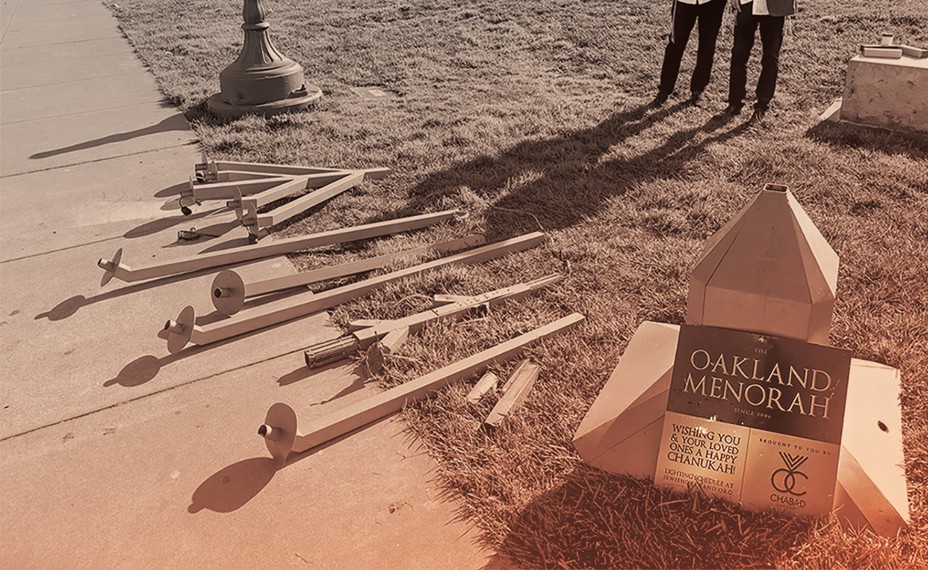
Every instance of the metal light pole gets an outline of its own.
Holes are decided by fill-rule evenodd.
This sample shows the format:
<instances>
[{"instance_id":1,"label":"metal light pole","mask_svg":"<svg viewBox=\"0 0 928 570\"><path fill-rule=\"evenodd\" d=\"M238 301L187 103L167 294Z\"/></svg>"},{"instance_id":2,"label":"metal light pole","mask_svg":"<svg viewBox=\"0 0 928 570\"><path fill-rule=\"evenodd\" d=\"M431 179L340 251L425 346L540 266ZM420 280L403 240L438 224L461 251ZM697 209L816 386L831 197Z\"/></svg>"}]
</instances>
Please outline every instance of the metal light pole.
<instances>
[{"instance_id":1,"label":"metal light pole","mask_svg":"<svg viewBox=\"0 0 928 570\"><path fill-rule=\"evenodd\" d=\"M265 22L265 11L260 0L244 0L243 15L244 45L238 58L220 73L220 92L210 97L207 102L210 112L221 117L236 118L248 113L266 115L302 110L321 97L321 91L317 86L305 83L303 71L300 65L282 55L273 45L268 34L269 23Z\"/></svg>"}]
</instances>

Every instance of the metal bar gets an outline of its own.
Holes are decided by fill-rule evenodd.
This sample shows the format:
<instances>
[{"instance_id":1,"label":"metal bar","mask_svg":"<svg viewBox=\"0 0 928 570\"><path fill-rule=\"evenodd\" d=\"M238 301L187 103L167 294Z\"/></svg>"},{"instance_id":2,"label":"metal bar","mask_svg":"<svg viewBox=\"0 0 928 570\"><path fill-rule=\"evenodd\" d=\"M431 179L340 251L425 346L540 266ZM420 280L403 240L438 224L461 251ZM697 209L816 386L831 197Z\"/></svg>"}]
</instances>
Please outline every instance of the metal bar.
<instances>
[{"instance_id":1,"label":"metal bar","mask_svg":"<svg viewBox=\"0 0 928 570\"><path fill-rule=\"evenodd\" d=\"M584 315L575 313L501 344L421 377L354 404L350 405L310 422L304 434L297 433L291 451L300 453L349 433L399 410L410 403L425 398L448 384L480 374L492 363L505 361L518 355L528 346L550 336L564 331L583 321Z\"/></svg>"},{"instance_id":2,"label":"metal bar","mask_svg":"<svg viewBox=\"0 0 928 570\"><path fill-rule=\"evenodd\" d=\"M207 253L169 261L135 269L121 263L121 248L110 262L101 258L96 264L106 272L100 285L105 285L111 277L115 277L126 282L131 282L254 260L296 251L392 234L426 227L453 219L460 212L454 209L440 212L344 228L260 244Z\"/></svg>"},{"instance_id":3,"label":"metal bar","mask_svg":"<svg viewBox=\"0 0 928 570\"><path fill-rule=\"evenodd\" d=\"M278 187L269 189L260 193L254 194L243 200L243 203L248 202L252 203L256 208L264 206L276 200L283 198L300 190L323 188L341 180L348 176L353 174L350 170L338 173L328 173L312 175L307 175L302 177L306 182L302 187L295 190L282 188Z\"/></svg>"},{"instance_id":4,"label":"metal bar","mask_svg":"<svg viewBox=\"0 0 928 570\"><path fill-rule=\"evenodd\" d=\"M432 309L399 319L389 320L354 321L348 325L353 329L352 333L334 341L327 341L310 346L304 353L307 366L312 368L347 357L355 351L367 348L394 329L408 329L412 334L420 330L425 323L445 317L456 318L479 306L495 306L505 301L518 299L560 280L562 276L555 274L532 281L492 291L476 296L463 298L451 305L444 305L437 309Z\"/></svg>"},{"instance_id":5,"label":"metal bar","mask_svg":"<svg viewBox=\"0 0 928 570\"><path fill-rule=\"evenodd\" d=\"M231 171L218 172L215 178L215 182L233 182L263 179L276 177L279 175L272 173L261 173L229 170Z\"/></svg>"},{"instance_id":6,"label":"metal bar","mask_svg":"<svg viewBox=\"0 0 928 570\"><path fill-rule=\"evenodd\" d=\"M265 214L257 216L257 227L264 227L276 225L288 219L351 189L364 180L363 173L356 172L347 175L313 192L284 204Z\"/></svg>"},{"instance_id":7,"label":"metal bar","mask_svg":"<svg viewBox=\"0 0 928 570\"><path fill-rule=\"evenodd\" d=\"M491 307L509 300L518 300L538 290L560 281L563 276L556 274L552 274L535 280L492 291L451 304L443 305L423 312L399 319L379 321L371 327L356 331L352 334L359 340L361 349L365 348L391 331L397 328L409 327L411 333L417 332L429 321L448 317L455 318L477 307L484 305Z\"/></svg>"},{"instance_id":8,"label":"metal bar","mask_svg":"<svg viewBox=\"0 0 928 570\"><path fill-rule=\"evenodd\" d=\"M324 310L359 297L398 280L421 273L427 270L449 265L478 263L540 245L547 237L539 231L408 268L396 271L316 294L308 293L281 302L244 311L226 320L201 327L192 327L190 340L200 346L284 322Z\"/></svg>"},{"instance_id":9,"label":"metal bar","mask_svg":"<svg viewBox=\"0 0 928 570\"><path fill-rule=\"evenodd\" d=\"M189 196L199 201L212 200L224 200L236 197L239 193L246 195L264 192L279 185L297 180L299 178L278 176L279 177L229 182L221 182L191 185L189 189L181 192L181 196Z\"/></svg>"},{"instance_id":10,"label":"metal bar","mask_svg":"<svg viewBox=\"0 0 928 570\"><path fill-rule=\"evenodd\" d=\"M295 177L262 191L246 197L242 195L229 196L231 201L226 205L241 210L245 209L246 204L253 206L255 210L262 205L269 203L276 199L282 198L302 191L306 189L308 184L308 177Z\"/></svg>"},{"instance_id":11,"label":"metal bar","mask_svg":"<svg viewBox=\"0 0 928 570\"><path fill-rule=\"evenodd\" d=\"M210 163L218 171L232 170L259 173L291 175L300 175L341 172L349 169L336 169L289 165L258 163L236 162L221 161ZM388 168L364 169L366 179L379 179L388 175L392 170ZM205 170L206 165L197 165L198 167L202 166Z\"/></svg>"},{"instance_id":12,"label":"metal bar","mask_svg":"<svg viewBox=\"0 0 928 570\"><path fill-rule=\"evenodd\" d=\"M487 393L498 385L499 379L497 375L491 372L487 372L472 388L466 396L466 400L468 403L475 404Z\"/></svg>"},{"instance_id":13,"label":"metal bar","mask_svg":"<svg viewBox=\"0 0 928 570\"><path fill-rule=\"evenodd\" d=\"M332 279L349 276L383 267L389 263L403 259L433 253L443 254L458 251L486 243L484 237L479 235L470 235L461 238L387 254L357 261L276 278L245 284L245 296L249 297L306 285Z\"/></svg>"},{"instance_id":14,"label":"metal bar","mask_svg":"<svg viewBox=\"0 0 928 570\"><path fill-rule=\"evenodd\" d=\"M226 270L217 275L211 286L211 297L215 308L224 314L231 315L237 313L243 306L246 298L303 286L318 282L352 275L381 268L388 264L401 259L432 253L449 253L483 244L485 239L477 234L462 238L401 251L348 263L250 283L245 283L235 270Z\"/></svg>"}]
</instances>

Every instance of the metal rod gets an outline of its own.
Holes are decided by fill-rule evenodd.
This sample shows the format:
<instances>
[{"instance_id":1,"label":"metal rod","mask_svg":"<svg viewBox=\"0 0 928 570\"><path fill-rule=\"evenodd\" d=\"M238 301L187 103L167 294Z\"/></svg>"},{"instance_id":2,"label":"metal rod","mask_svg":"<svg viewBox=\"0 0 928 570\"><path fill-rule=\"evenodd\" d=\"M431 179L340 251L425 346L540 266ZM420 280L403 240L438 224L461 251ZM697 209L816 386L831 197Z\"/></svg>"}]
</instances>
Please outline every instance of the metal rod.
<instances>
[{"instance_id":1,"label":"metal rod","mask_svg":"<svg viewBox=\"0 0 928 570\"><path fill-rule=\"evenodd\" d=\"M392 234L426 227L453 219L460 212L456 210L445 211L345 228L270 242L265 244L240 247L182 258L135 269L121 263L121 248L110 262L101 258L96 264L106 272L100 285L103 285L113 277L126 282L132 282L188 272L274 256L296 251Z\"/></svg>"},{"instance_id":2,"label":"metal rod","mask_svg":"<svg viewBox=\"0 0 928 570\"><path fill-rule=\"evenodd\" d=\"M267 178L230 182L218 182L203 184L192 184L186 189L180 192L181 197L190 197L198 201L215 200L225 200L233 198L239 193L246 195L262 193L283 184L288 184L288 187L299 186L300 178L278 176L273 178ZM291 194L300 188L290 190Z\"/></svg>"},{"instance_id":3,"label":"metal rod","mask_svg":"<svg viewBox=\"0 0 928 570\"><path fill-rule=\"evenodd\" d=\"M333 340L325 341L309 347L303 353L308 368L314 368L347 357L358 350L364 350L393 330L408 329L411 334L421 329L426 323L443 318L456 318L480 306L494 306L506 301L519 299L562 279L561 275L553 274L535 280L496 290L472 297L460 297L458 301L402 318L393 320L361 321L352 321L352 324L367 324L365 328L357 328L350 334Z\"/></svg>"},{"instance_id":4,"label":"metal rod","mask_svg":"<svg viewBox=\"0 0 928 570\"><path fill-rule=\"evenodd\" d=\"M410 249L353 262L250 283L246 283L235 270L228 270L218 273L211 286L213 306L224 314L231 315L237 313L243 306L246 298L303 286L318 282L352 275L381 268L397 260L432 253L448 253L483 244L485 239L477 234L462 238Z\"/></svg>"},{"instance_id":5,"label":"metal rod","mask_svg":"<svg viewBox=\"0 0 928 570\"><path fill-rule=\"evenodd\" d=\"M297 432L291 451L297 453L305 451L353 431L395 412L412 402L422 399L451 383L480 374L492 363L505 361L521 353L527 346L572 327L584 320L584 315L575 313L508 341L404 384L395 387L310 422L304 435Z\"/></svg>"},{"instance_id":6,"label":"metal rod","mask_svg":"<svg viewBox=\"0 0 928 570\"><path fill-rule=\"evenodd\" d=\"M558 274L552 274L535 280L492 291L438 307L399 319L378 321L372 326L352 333L358 340L362 349L366 348L371 344L381 338L393 329L408 327L411 333L417 332L428 322L441 318L456 318L475 308L486 305L492 307L507 301L520 299L538 290L553 284L561 280L562 276Z\"/></svg>"},{"instance_id":7,"label":"metal rod","mask_svg":"<svg viewBox=\"0 0 928 570\"><path fill-rule=\"evenodd\" d=\"M259 228L276 225L294 216L328 200L354 187L365 179L362 172L347 173L347 175L315 191L300 197L276 208L265 214L257 216L257 224ZM260 202L256 200L260 207Z\"/></svg>"},{"instance_id":8,"label":"metal rod","mask_svg":"<svg viewBox=\"0 0 928 570\"><path fill-rule=\"evenodd\" d=\"M449 265L478 263L540 245L545 239L545 235L539 231L408 268L315 294L309 293L271 305L250 309L225 320L201 327L192 326L190 340L199 345L209 344L324 310L359 297L400 279L421 273L427 270Z\"/></svg>"},{"instance_id":9,"label":"metal rod","mask_svg":"<svg viewBox=\"0 0 928 570\"><path fill-rule=\"evenodd\" d=\"M222 171L229 170L268 174L299 175L340 172L346 169L338 169L311 167L294 165L288 165L223 161L198 164L195 168L197 171L212 172L214 176ZM365 169L367 179L376 179L383 178L391 172L390 168Z\"/></svg>"}]
</instances>

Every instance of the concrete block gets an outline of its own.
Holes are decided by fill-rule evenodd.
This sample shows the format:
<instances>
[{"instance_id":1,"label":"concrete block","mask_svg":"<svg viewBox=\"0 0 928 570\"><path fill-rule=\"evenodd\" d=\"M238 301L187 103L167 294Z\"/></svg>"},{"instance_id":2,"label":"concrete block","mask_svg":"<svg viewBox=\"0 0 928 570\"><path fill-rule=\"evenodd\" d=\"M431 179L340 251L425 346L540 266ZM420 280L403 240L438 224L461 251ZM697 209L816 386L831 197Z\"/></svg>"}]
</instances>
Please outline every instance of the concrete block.
<instances>
[{"instance_id":1,"label":"concrete block","mask_svg":"<svg viewBox=\"0 0 928 570\"><path fill-rule=\"evenodd\" d=\"M928 59L916 59L908 57L897 59L886 59L857 56L849 61L841 113L842 120L890 128L901 128L928 132Z\"/></svg>"}]
</instances>

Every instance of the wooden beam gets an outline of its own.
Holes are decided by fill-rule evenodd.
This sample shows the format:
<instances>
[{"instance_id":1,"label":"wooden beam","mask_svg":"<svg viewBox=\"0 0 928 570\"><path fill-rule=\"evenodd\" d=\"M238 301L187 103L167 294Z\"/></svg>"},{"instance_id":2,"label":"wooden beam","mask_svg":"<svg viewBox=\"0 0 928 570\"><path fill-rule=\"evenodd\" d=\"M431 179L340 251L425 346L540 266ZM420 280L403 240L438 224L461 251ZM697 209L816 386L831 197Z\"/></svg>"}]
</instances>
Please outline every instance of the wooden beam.
<instances>
[{"instance_id":1,"label":"wooden beam","mask_svg":"<svg viewBox=\"0 0 928 570\"><path fill-rule=\"evenodd\" d=\"M445 211L351 227L275 241L259 245L252 245L196 255L155 264L135 269L121 263L122 249L119 249L112 260L99 259L97 265L106 272L101 282L101 286L106 284L113 277L126 282L132 282L199 270L275 256L296 251L392 234L426 227L453 219L459 213L456 209Z\"/></svg>"},{"instance_id":2,"label":"wooden beam","mask_svg":"<svg viewBox=\"0 0 928 570\"><path fill-rule=\"evenodd\" d=\"M483 236L471 235L462 238L414 248L348 263L250 283L245 283L239 274L233 270L226 270L217 275L211 286L211 298L216 309L227 315L233 315L243 307L246 298L303 286L319 282L374 270L399 260L431 253L445 253L457 251L485 243Z\"/></svg>"},{"instance_id":3,"label":"wooden beam","mask_svg":"<svg viewBox=\"0 0 928 570\"><path fill-rule=\"evenodd\" d=\"M483 425L492 428L498 427L501 422L519 408L524 402L534 385L539 375L540 368L528 360L525 360L519 364L503 387L504 393L489 414Z\"/></svg>"},{"instance_id":4,"label":"wooden beam","mask_svg":"<svg viewBox=\"0 0 928 570\"><path fill-rule=\"evenodd\" d=\"M189 331L189 340L200 345L208 344L250 332L324 310L359 297L393 282L432 269L450 265L479 263L537 246L544 242L546 236L539 231L425 263L315 294L311 293L296 296L281 302L244 311L226 320L201 327L195 326ZM187 329L177 330L172 320L164 327L180 334L186 334Z\"/></svg>"},{"instance_id":5,"label":"wooden beam","mask_svg":"<svg viewBox=\"0 0 928 570\"><path fill-rule=\"evenodd\" d=\"M333 412L309 423L304 434L297 434L291 451L299 453L308 450L358 429L391 414L402 410L406 405L429 396L448 384L469 378L481 373L492 363L503 362L520 354L529 346L543 339L567 330L583 321L584 315L575 313L447 366L414 380Z\"/></svg>"}]
</instances>

